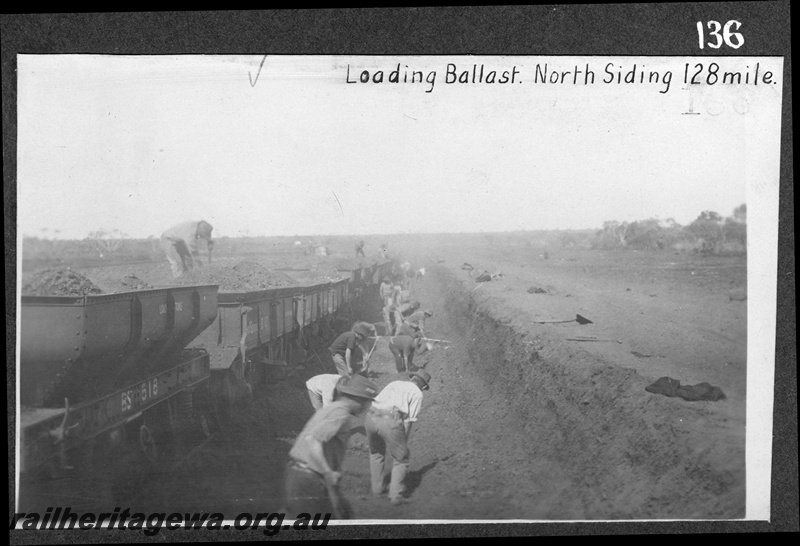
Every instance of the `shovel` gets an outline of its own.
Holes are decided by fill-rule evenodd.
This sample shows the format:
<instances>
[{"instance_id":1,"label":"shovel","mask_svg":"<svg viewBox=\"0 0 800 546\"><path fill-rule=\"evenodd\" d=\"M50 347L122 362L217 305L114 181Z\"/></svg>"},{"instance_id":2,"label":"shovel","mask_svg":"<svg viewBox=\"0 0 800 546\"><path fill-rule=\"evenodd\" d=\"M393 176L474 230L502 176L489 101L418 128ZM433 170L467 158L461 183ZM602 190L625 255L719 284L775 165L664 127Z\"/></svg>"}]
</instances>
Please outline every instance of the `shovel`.
<instances>
[{"instance_id":1,"label":"shovel","mask_svg":"<svg viewBox=\"0 0 800 546\"><path fill-rule=\"evenodd\" d=\"M364 370L362 370L366 373L369 373L369 360L374 351L381 336L375 336L375 340L372 347L369 352L364 359Z\"/></svg>"},{"instance_id":2,"label":"shovel","mask_svg":"<svg viewBox=\"0 0 800 546\"><path fill-rule=\"evenodd\" d=\"M615 342L620 344L624 343L620 340L612 339L600 339L592 337L578 337L574 338L565 338L570 341L589 342Z\"/></svg>"},{"instance_id":3,"label":"shovel","mask_svg":"<svg viewBox=\"0 0 800 546\"><path fill-rule=\"evenodd\" d=\"M424 341L432 342L447 343L452 343L454 342L450 341L438 339L423 337L419 339L421 339Z\"/></svg>"},{"instance_id":4,"label":"shovel","mask_svg":"<svg viewBox=\"0 0 800 546\"><path fill-rule=\"evenodd\" d=\"M559 323L563 323L576 322L581 325L590 324L594 322L592 321L578 314L577 314L575 319L567 320L562 320L540 321L532 321L537 324Z\"/></svg>"}]
</instances>

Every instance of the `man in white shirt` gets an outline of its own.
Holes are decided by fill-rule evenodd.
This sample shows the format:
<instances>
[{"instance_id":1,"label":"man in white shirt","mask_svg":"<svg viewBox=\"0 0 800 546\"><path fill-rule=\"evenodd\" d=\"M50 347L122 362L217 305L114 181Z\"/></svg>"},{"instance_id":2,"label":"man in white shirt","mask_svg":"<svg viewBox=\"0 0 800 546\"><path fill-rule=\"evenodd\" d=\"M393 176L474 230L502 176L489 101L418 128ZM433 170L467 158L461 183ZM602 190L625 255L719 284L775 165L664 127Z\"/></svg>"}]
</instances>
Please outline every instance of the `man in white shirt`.
<instances>
[{"instance_id":1,"label":"man in white shirt","mask_svg":"<svg viewBox=\"0 0 800 546\"><path fill-rule=\"evenodd\" d=\"M428 390L431 377L424 369L412 373L410 381L400 380L389 383L376 397L365 419L365 425L370 451L371 488L374 495L381 496L386 490L384 483L384 469L385 455L387 451L394 457L389 488L389 501L395 505L403 503L404 481L409 468L410 454L408 443L412 425L416 421L421 408L424 390Z\"/></svg>"},{"instance_id":2,"label":"man in white shirt","mask_svg":"<svg viewBox=\"0 0 800 546\"><path fill-rule=\"evenodd\" d=\"M290 461L285 473L285 502L283 511L295 514L332 514L336 518L347 518L351 516L349 504L342 496L338 486L342 476L342 465L347 450L349 438L361 417L368 409L377 392L377 386L363 376L355 375L341 380L337 388L338 398L315 413L301 431L289 453Z\"/></svg>"},{"instance_id":3,"label":"man in white shirt","mask_svg":"<svg viewBox=\"0 0 800 546\"><path fill-rule=\"evenodd\" d=\"M327 405L333 401L335 390L338 383L342 376L338 374L320 374L309 379L306 384L310 401L315 411Z\"/></svg>"},{"instance_id":4,"label":"man in white shirt","mask_svg":"<svg viewBox=\"0 0 800 546\"><path fill-rule=\"evenodd\" d=\"M160 238L162 246L170 263L173 276L177 278L184 272L191 269L195 266L202 266L201 256L198 247L198 240L204 241L207 261L211 263L211 254L214 247L214 242L211 235L214 228L208 222L202 220L185 222L174 226L165 231Z\"/></svg>"}]
</instances>

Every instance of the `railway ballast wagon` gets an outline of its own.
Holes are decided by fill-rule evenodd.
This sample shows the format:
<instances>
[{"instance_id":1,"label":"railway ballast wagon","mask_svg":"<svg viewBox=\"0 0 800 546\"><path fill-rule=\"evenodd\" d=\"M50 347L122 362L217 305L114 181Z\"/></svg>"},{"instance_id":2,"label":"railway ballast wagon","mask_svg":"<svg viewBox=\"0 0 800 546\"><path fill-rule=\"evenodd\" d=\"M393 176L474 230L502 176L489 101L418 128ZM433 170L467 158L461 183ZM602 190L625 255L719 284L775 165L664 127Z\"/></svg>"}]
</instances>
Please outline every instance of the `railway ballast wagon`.
<instances>
[{"instance_id":1,"label":"railway ballast wagon","mask_svg":"<svg viewBox=\"0 0 800 546\"><path fill-rule=\"evenodd\" d=\"M146 417L164 403L172 403L175 417L179 411L191 413L192 390L208 380L210 367L207 353L183 350L187 344L212 323L217 314L217 285L157 289L105 295L34 297L22 296L20 310L20 386L21 464L23 471L59 457L62 468L71 466L67 455L72 448L93 443L106 437L125 437L123 427L137 420L143 449L152 448L154 434L145 423Z\"/></svg>"},{"instance_id":2,"label":"railway ballast wagon","mask_svg":"<svg viewBox=\"0 0 800 546\"><path fill-rule=\"evenodd\" d=\"M268 379L270 366L290 367L294 350L304 352L303 345L311 336L321 339L330 334L330 324L392 270L392 262L388 261L367 267L344 271L350 276L337 281L253 291L220 291L217 285L171 287L103 295L35 297L21 297L20 350L21 470L31 469L49 461L65 469L71 467L70 451L85 447L92 459L94 445L132 437L150 460L156 459L156 437L173 434L191 418L208 434L206 414L235 400L243 390L252 393L252 386Z\"/></svg>"}]
</instances>

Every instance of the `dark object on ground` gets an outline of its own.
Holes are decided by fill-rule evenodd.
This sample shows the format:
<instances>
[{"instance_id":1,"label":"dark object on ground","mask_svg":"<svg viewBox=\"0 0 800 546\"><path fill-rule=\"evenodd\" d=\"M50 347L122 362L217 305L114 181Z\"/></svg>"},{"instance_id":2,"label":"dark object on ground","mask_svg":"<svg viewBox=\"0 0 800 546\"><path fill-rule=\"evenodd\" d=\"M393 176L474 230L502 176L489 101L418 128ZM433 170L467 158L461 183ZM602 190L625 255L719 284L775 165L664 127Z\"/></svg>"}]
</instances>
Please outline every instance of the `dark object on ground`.
<instances>
[{"instance_id":1,"label":"dark object on ground","mask_svg":"<svg viewBox=\"0 0 800 546\"><path fill-rule=\"evenodd\" d=\"M747 293L745 288L730 290L728 293L730 301L743 301L747 300Z\"/></svg>"},{"instance_id":2,"label":"dark object on ground","mask_svg":"<svg viewBox=\"0 0 800 546\"><path fill-rule=\"evenodd\" d=\"M46 296L81 296L91 294L103 294L102 290L86 277L70 268L48 268L32 273L23 285L21 291L23 295Z\"/></svg>"},{"instance_id":3,"label":"dark object on ground","mask_svg":"<svg viewBox=\"0 0 800 546\"><path fill-rule=\"evenodd\" d=\"M578 314L577 314L575 319L565 320L538 321L533 321L534 323L539 324L559 323L563 323L576 322L583 325L594 323L592 321Z\"/></svg>"},{"instance_id":4,"label":"dark object on ground","mask_svg":"<svg viewBox=\"0 0 800 546\"><path fill-rule=\"evenodd\" d=\"M462 270L472 271L474 269L472 265L468 263L465 262L461 267Z\"/></svg>"},{"instance_id":5,"label":"dark object on ground","mask_svg":"<svg viewBox=\"0 0 800 546\"><path fill-rule=\"evenodd\" d=\"M532 294L539 294L546 293L548 292L544 289L540 287L534 286L532 286L527 289L527 293Z\"/></svg>"},{"instance_id":6,"label":"dark object on ground","mask_svg":"<svg viewBox=\"0 0 800 546\"><path fill-rule=\"evenodd\" d=\"M477 277L475 279L476 282L488 282L492 280L492 275L487 271L485 271Z\"/></svg>"},{"instance_id":7,"label":"dark object on ground","mask_svg":"<svg viewBox=\"0 0 800 546\"><path fill-rule=\"evenodd\" d=\"M698 401L703 400L718 401L727 397L719 387L713 386L706 382L703 382L696 385L689 385L681 386L680 381L667 377L662 377L644 389L652 393L662 394L669 397L679 397L689 401Z\"/></svg>"}]
</instances>

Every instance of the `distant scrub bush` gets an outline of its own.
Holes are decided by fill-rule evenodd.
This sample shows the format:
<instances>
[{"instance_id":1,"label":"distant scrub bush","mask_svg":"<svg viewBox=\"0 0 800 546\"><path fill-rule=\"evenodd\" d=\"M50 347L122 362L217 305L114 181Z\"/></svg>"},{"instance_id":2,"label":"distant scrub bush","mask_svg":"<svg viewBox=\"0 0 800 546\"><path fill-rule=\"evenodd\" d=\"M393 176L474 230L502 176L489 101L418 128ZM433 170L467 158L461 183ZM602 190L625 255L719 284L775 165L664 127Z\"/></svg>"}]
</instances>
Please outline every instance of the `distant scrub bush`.
<instances>
[{"instance_id":1,"label":"distant scrub bush","mask_svg":"<svg viewBox=\"0 0 800 546\"><path fill-rule=\"evenodd\" d=\"M640 250L661 250L670 249L682 252L694 252L719 255L733 255L746 253L747 238L746 213L746 204L735 208L732 216L725 218L713 211L703 211L693 222L686 226L681 226L671 219L664 221L652 219L630 222L609 221L604 223L603 228L597 231L591 241L591 248L607 250L625 248Z\"/></svg>"}]
</instances>

